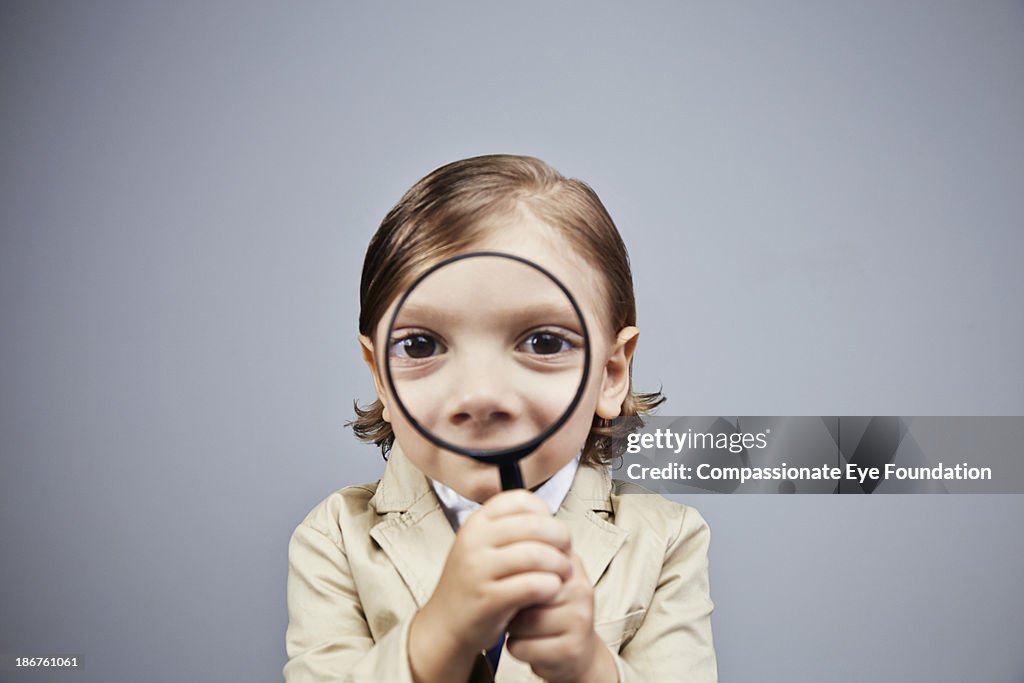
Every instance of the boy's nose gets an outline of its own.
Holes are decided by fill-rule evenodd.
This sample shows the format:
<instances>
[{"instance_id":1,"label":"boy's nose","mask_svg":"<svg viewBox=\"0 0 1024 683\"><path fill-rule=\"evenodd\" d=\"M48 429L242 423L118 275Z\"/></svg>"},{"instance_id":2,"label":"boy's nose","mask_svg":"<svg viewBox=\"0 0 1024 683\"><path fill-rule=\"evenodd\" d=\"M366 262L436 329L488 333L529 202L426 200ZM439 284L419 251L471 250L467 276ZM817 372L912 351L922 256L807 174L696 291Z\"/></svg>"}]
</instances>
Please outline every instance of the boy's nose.
<instances>
[{"instance_id":1,"label":"boy's nose","mask_svg":"<svg viewBox=\"0 0 1024 683\"><path fill-rule=\"evenodd\" d=\"M507 373L503 371L500 359L481 358L472 363L466 363L453 390L453 399L449 405L447 420L453 426L473 431L509 426L517 420L522 410L521 400L513 389Z\"/></svg>"}]
</instances>

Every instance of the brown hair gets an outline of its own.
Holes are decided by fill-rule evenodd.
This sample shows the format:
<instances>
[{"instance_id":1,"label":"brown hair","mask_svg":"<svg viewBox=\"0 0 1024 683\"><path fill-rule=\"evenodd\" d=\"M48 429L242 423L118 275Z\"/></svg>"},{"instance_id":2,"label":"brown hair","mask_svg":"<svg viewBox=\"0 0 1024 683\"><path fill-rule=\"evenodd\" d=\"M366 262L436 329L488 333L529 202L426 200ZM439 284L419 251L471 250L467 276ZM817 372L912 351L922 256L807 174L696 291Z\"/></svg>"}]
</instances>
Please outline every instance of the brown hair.
<instances>
[{"instance_id":1,"label":"brown hair","mask_svg":"<svg viewBox=\"0 0 1024 683\"><path fill-rule=\"evenodd\" d=\"M617 228L595 192L583 181L566 178L541 160L527 156L489 155L459 160L436 169L415 184L387 214L368 246L361 277L359 333L371 338L387 307L420 273L449 256L467 249L484 233L489 221L524 207L563 236L594 270L603 275L609 332L612 336L624 327L636 324L636 307L628 255ZM623 449L622 438L635 420L605 421L596 415L583 451L583 464L609 464ZM349 423L358 438L380 445L385 458L395 438L390 424L382 419L383 406L378 399L364 409L355 403L356 419ZM661 392L643 393L633 392L630 366L630 390L622 405L621 416L640 417L664 401Z\"/></svg>"}]
</instances>

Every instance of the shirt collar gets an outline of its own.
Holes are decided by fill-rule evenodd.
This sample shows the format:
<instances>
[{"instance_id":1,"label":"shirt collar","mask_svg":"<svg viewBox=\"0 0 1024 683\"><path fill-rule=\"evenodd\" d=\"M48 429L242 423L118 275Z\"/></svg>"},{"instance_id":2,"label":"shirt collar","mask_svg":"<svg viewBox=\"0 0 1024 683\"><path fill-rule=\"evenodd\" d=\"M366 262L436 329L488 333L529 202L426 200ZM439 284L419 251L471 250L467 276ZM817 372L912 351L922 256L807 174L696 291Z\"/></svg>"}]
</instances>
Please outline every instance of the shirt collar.
<instances>
[{"instance_id":1,"label":"shirt collar","mask_svg":"<svg viewBox=\"0 0 1024 683\"><path fill-rule=\"evenodd\" d=\"M578 454L562 468L534 491L548 506L553 515L558 511L570 489L579 466L580 454ZM469 516L479 508L480 504L464 497L443 483L433 480L429 480L453 529L457 531Z\"/></svg>"}]
</instances>

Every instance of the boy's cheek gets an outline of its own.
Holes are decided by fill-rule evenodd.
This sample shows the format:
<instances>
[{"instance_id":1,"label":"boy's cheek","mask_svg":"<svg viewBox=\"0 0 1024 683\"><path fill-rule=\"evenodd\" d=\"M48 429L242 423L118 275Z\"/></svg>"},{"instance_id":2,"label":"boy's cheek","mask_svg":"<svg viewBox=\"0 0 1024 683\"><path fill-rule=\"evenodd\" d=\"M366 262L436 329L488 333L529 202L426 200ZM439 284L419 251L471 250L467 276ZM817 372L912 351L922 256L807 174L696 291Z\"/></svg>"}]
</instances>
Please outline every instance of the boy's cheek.
<instances>
[{"instance_id":1,"label":"boy's cheek","mask_svg":"<svg viewBox=\"0 0 1024 683\"><path fill-rule=\"evenodd\" d=\"M591 421L587 420L581 424L572 424L576 421L572 420L567 425L541 446L539 450L520 462L520 467L523 473L524 483L527 488L532 488L544 482L564 467L577 456L585 444L589 432Z\"/></svg>"}]
</instances>

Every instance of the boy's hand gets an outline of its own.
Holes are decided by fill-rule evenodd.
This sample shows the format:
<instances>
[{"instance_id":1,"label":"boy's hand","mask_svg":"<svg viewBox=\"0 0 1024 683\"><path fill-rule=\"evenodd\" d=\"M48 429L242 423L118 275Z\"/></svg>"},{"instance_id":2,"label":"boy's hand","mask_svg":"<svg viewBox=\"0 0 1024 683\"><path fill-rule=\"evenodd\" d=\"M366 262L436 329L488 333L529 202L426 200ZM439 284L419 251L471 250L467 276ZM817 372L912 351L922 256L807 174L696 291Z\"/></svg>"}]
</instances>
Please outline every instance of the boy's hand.
<instances>
[{"instance_id":1,"label":"boy's hand","mask_svg":"<svg viewBox=\"0 0 1024 683\"><path fill-rule=\"evenodd\" d=\"M570 534L563 522L554 519L544 501L528 491L518 490L496 494L467 519L458 533L434 593L413 619L409 636L409 657L415 681L464 679L477 653L493 645L516 613L530 606L548 602L561 592L564 584L573 573Z\"/></svg>"},{"instance_id":2,"label":"boy's hand","mask_svg":"<svg viewBox=\"0 0 1024 683\"><path fill-rule=\"evenodd\" d=\"M615 682L618 678L615 662L608 649L594 631L593 624L594 599L593 589L578 556L572 555L574 570L572 576L550 602L524 609L509 623L508 651L515 657L530 664L535 674L552 683Z\"/></svg>"}]
</instances>

